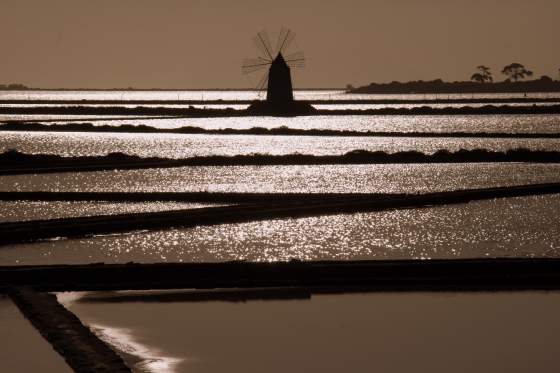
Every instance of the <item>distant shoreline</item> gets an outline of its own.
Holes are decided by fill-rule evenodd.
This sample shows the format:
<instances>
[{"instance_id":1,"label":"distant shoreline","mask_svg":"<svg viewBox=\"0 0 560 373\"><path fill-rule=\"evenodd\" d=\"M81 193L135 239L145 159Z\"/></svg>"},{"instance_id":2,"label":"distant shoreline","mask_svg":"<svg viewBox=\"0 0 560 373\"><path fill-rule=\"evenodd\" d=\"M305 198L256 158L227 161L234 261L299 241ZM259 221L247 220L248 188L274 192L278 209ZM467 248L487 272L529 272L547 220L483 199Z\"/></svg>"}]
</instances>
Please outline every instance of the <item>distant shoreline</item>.
<instances>
[{"instance_id":1,"label":"distant shoreline","mask_svg":"<svg viewBox=\"0 0 560 373\"><path fill-rule=\"evenodd\" d=\"M249 88L177 88L173 89L159 88L84 88L33 88L29 87L13 88L0 88L0 92L8 92L19 91L23 92L30 91L66 91L64 92L73 91L96 92L110 91L139 92L183 92L187 91L204 92L217 92L224 91L229 92L233 91L248 92L260 92L260 90ZM346 88L338 87L336 88L294 88L294 91L345 91Z\"/></svg>"},{"instance_id":2,"label":"distant shoreline","mask_svg":"<svg viewBox=\"0 0 560 373\"><path fill-rule=\"evenodd\" d=\"M356 88L351 88L346 91L350 94L491 94L518 94L541 93L555 93L560 92L560 82L547 77L543 77L537 80L519 81L513 82L508 80L501 82L490 82L482 83L470 81L449 82L445 82L440 79L431 81L423 81L401 82L394 81L390 83L371 83L368 85Z\"/></svg>"}]
</instances>

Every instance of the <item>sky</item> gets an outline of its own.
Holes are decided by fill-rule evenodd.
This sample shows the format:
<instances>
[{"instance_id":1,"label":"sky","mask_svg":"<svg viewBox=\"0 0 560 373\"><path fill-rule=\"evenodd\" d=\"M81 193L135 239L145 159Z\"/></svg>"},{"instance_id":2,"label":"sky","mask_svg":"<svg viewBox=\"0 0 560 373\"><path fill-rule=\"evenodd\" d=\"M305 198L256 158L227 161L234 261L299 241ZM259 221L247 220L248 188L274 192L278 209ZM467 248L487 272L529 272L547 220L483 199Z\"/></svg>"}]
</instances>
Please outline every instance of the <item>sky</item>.
<instances>
[{"instance_id":1,"label":"sky","mask_svg":"<svg viewBox=\"0 0 560 373\"><path fill-rule=\"evenodd\" d=\"M294 87L299 88L331 88L380 82L441 79L450 81L468 80L478 65L484 64L492 68L496 80L503 80L500 70L509 63L518 62L533 70L536 76L548 75L558 80L560 65L558 21L560 1L550 0L235 0L0 0L0 83L18 83L41 88L118 88L125 87L175 89L188 88L251 88L254 82L242 75L240 68L243 58L255 57L256 51L251 39L263 28L272 33L284 25L296 33L297 46L306 54L306 68L293 72Z\"/></svg>"}]
</instances>

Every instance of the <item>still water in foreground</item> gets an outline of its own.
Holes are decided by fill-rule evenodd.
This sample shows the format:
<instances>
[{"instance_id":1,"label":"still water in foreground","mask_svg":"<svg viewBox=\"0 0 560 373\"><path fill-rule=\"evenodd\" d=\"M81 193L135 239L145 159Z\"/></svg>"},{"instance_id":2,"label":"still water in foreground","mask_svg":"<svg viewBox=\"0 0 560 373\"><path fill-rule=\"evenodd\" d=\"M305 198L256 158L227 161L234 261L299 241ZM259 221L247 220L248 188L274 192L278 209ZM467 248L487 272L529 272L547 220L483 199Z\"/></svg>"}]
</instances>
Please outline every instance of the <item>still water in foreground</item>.
<instances>
[{"instance_id":1,"label":"still water in foreground","mask_svg":"<svg viewBox=\"0 0 560 373\"><path fill-rule=\"evenodd\" d=\"M102 262L110 263L143 262L210 262L236 260L262 261L311 260L409 259L505 257L560 257L560 227L557 223L557 215L560 208L560 195L508 198L454 205L416 209L402 209L378 212L264 221L189 228L138 232L78 239L61 239L36 243L3 246L0 251L0 265L85 263Z\"/></svg>"},{"instance_id":2,"label":"still water in foreground","mask_svg":"<svg viewBox=\"0 0 560 373\"><path fill-rule=\"evenodd\" d=\"M222 372L358 372L372 371L387 372L482 372L550 372L560 364L560 357L557 353L557 336L560 331L557 316L560 311L560 292L472 293L389 293L326 295L314 295L310 300L229 302L158 302L154 296L161 293L145 292L143 299L132 302L124 300L111 301L112 293L59 294L59 299L113 347L125 353L128 360L138 372L178 373L189 372L205 373ZM113 293L122 296L130 293Z\"/></svg>"},{"instance_id":3,"label":"still water in foreground","mask_svg":"<svg viewBox=\"0 0 560 373\"><path fill-rule=\"evenodd\" d=\"M0 351L0 371L10 373L48 372L67 373L72 372L64 360L52 347L20 312L10 299L0 294L0 328L2 341Z\"/></svg>"}]
</instances>

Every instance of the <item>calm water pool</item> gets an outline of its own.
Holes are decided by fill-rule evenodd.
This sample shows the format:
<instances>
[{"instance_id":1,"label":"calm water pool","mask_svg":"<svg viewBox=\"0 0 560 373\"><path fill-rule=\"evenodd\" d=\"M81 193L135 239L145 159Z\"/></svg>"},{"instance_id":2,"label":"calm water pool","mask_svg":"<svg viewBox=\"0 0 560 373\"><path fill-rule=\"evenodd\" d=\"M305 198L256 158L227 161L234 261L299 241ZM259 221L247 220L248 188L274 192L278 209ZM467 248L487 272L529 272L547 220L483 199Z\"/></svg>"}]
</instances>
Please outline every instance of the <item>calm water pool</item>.
<instances>
[{"instance_id":1,"label":"calm water pool","mask_svg":"<svg viewBox=\"0 0 560 373\"><path fill-rule=\"evenodd\" d=\"M340 372L459 372L546 372L560 363L557 347L557 336L560 331L556 318L560 310L560 293L519 292L511 293L398 293L315 295L309 300L228 302L150 302L150 291L141 302L111 302L111 294L59 294L59 298L99 335L116 348L125 351L138 359L135 366L139 371L176 373L189 372ZM87 301L90 296L97 297L97 302Z\"/></svg>"}]
</instances>

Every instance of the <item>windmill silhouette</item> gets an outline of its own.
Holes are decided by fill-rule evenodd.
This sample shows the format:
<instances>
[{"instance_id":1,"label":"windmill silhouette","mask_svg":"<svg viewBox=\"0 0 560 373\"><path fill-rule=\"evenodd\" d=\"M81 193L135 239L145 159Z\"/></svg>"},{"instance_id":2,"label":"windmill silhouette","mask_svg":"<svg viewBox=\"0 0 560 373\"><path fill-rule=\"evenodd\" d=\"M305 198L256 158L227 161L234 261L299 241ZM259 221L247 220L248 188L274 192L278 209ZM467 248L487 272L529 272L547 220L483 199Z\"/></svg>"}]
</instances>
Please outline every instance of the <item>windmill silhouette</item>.
<instances>
[{"instance_id":1,"label":"windmill silhouette","mask_svg":"<svg viewBox=\"0 0 560 373\"><path fill-rule=\"evenodd\" d=\"M274 47L273 47L268 34L265 30L260 32L253 39L254 43L257 48L258 54L256 58L244 59L242 66L242 73L245 75L258 75L259 77L256 87L257 90L262 90L267 87L265 102L254 103L249 109L271 113L282 114L289 114L295 111L300 111L305 106L308 111L311 107L294 101L291 73L291 68L303 68L305 65L305 58L303 52L293 48L295 35L290 29L282 28L280 32Z\"/></svg>"}]
</instances>

